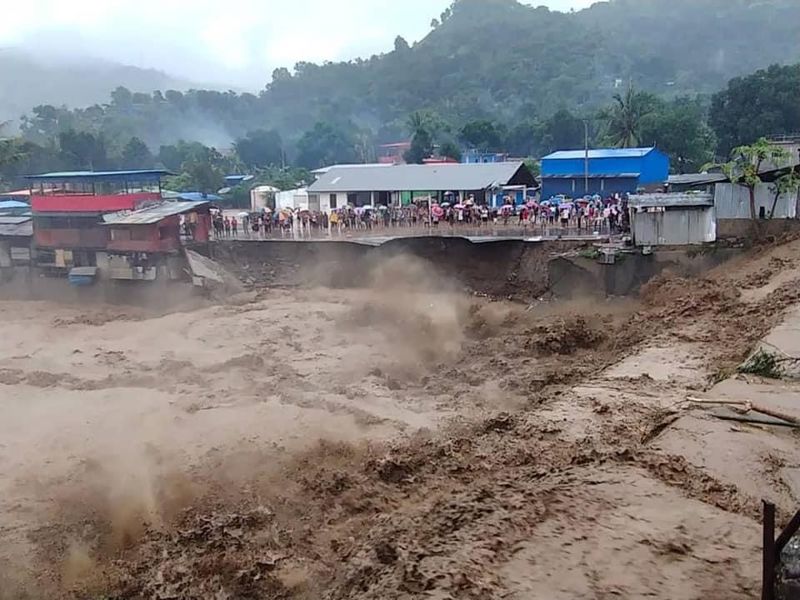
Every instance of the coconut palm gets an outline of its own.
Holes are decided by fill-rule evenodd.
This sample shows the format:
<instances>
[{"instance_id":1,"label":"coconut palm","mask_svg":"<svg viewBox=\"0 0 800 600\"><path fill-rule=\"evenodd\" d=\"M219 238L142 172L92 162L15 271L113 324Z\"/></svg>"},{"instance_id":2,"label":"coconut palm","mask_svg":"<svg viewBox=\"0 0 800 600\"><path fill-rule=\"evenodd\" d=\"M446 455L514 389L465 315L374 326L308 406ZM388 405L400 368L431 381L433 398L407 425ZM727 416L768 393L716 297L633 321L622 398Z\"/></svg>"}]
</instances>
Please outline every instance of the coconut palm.
<instances>
[{"instance_id":1,"label":"coconut palm","mask_svg":"<svg viewBox=\"0 0 800 600\"><path fill-rule=\"evenodd\" d=\"M624 95L617 94L613 96L614 104L601 110L600 119L606 121L606 131L605 136L608 143L619 148L628 148L637 147L640 142L640 132L643 118L654 110L657 100L653 95L645 92L636 92L631 84Z\"/></svg>"}]
</instances>

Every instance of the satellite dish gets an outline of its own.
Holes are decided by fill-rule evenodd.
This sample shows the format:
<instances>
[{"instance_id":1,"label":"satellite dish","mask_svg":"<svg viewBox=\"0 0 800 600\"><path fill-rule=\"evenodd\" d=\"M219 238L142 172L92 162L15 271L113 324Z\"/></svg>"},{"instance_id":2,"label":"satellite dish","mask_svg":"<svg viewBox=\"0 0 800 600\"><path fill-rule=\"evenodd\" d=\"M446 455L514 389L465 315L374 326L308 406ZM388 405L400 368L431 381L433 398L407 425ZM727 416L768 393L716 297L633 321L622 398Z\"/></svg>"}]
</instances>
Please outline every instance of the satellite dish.
<instances>
[{"instance_id":1,"label":"satellite dish","mask_svg":"<svg viewBox=\"0 0 800 600\"><path fill-rule=\"evenodd\" d=\"M225 187L221 189L216 192L221 195L227 194L231 192L233 188L229 187Z\"/></svg>"}]
</instances>

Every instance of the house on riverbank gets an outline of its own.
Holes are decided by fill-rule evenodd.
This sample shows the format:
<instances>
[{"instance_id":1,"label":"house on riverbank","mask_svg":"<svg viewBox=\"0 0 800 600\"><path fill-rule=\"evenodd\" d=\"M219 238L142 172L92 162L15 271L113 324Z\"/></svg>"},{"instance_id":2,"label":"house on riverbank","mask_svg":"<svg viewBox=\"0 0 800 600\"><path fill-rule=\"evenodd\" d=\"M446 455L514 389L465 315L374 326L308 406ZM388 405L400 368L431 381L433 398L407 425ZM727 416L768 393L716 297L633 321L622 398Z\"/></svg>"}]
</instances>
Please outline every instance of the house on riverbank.
<instances>
[{"instance_id":1,"label":"house on riverbank","mask_svg":"<svg viewBox=\"0 0 800 600\"><path fill-rule=\"evenodd\" d=\"M326 212L347 206L398 206L410 204L414 199L421 197L433 201L444 202L446 197L462 201L471 196L477 204L491 204L498 192L523 190L523 199L526 190L536 188L536 182L532 173L522 161L498 163L472 164L447 163L419 165L397 165L380 168L368 167L334 167L324 173L308 188L309 205L318 206L321 211Z\"/></svg>"}]
</instances>

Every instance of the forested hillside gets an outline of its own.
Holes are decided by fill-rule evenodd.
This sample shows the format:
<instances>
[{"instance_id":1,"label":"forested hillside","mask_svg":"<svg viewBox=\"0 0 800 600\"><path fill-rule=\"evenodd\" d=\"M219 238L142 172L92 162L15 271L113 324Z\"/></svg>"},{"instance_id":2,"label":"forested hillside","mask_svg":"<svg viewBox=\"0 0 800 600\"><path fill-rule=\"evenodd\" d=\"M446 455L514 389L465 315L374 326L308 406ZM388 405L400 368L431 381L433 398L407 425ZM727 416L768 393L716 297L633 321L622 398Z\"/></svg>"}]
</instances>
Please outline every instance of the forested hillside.
<instances>
[{"instance_id":1,"label":"forested hillside","mask_svg":"<svg viewBox=\"0 0 800 600\"><path fill-rule=\"evenodd\" d=\"M466 147L537 158L553 150L583 147L586 125L593 145L621 146L656 145L670 155L675 172L691 172L715 158L725 158L733 146L751 142L763 135L800 131L800 65L781 64L800 60L800 39L792 31L800 21L800 1L791 0L612 0L569 15L519 4L514 0L458 0L433 23L430 34L412 47L398 37L391 52L365 60L319 65L300 63L293 70L277 69L261 94L199 90L133 91L121 86L112 91L108 103L72 109L39 104L20 120L22 138L0 140L0 186L19 185L21 174L47 170L165 167L181 175L168 184L175 189L218 190L225 172L244 171L258 174L260 181L289 188L302 178L302 170L336 163L374 161L376 144L403 139L413 140L407 160L418 163L435 152L457 159Z\"/></svg>"},{"instance_id":2,"label":"forested hillside","mask_svg":"<svg viewBox=\"0 0 800 600\"><path fill-rule=\"evenodd\" d=\"M118 93L108 105L72 112L39 108L27 130L50 137L67 127L106 132L112 137L141 137L151 148L183 138L221 145L257 128L275 128L292 149L295 142L318 122L333 123L368 135L380 142L407 136L406 119L410 112L422 109L434 110L446 122L457 126L474 119L492 119L511 125L521 121L544 120L563 107L583 115L604 104L631 82L639 89L667 96L715 92L731 78L771 64L800 61L800 40L795 30L800 20L800 2L790 0L611 0L578 12L566 14L520 4L513 0L458 0L433 25L430 35L412 47L398 37L391 52L364 60L320 65L299 62L292 71L278 68L260 95L201 91L151 94L154 90L140 87L135 94Z\"/></svg>"}]
</instances>

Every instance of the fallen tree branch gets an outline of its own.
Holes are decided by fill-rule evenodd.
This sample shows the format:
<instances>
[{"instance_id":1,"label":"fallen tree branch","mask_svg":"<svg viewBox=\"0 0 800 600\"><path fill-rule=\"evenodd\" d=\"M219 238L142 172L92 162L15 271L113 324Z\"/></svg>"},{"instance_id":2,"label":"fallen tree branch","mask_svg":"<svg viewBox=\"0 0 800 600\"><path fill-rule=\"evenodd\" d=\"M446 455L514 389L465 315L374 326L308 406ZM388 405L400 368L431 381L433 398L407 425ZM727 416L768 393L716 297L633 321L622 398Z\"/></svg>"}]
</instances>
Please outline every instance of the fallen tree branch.
<instances>
[{"instance_id":1,"label":"fallen tree branch","mask_svg":"<svg viewBox=\"0 0 800 600\"><path fill-rule=\"evenodd\" d=\"M714 417L721 420L732 421L754 424L785 427L796 429L800 429L800 423L784 422L779 420L775 421L767 421L763 419L751 418L746 416L732 415L719 415L715 414Z\"/></svg>"},{"instance_id":2,"label":"fallen tree branch","mask_svg":"<svg viewBox=\"0 0 800 600\"><path fill-rule=\"evenodd\" d=\"M800 418L756 404L748 401L721 399L704 399L689 397L686 399L693 403L704 404L716 404L738 406L749 406L751 411L760 413L785 421L794 425L800 426Z\"/></svg>"}]
</instances>

